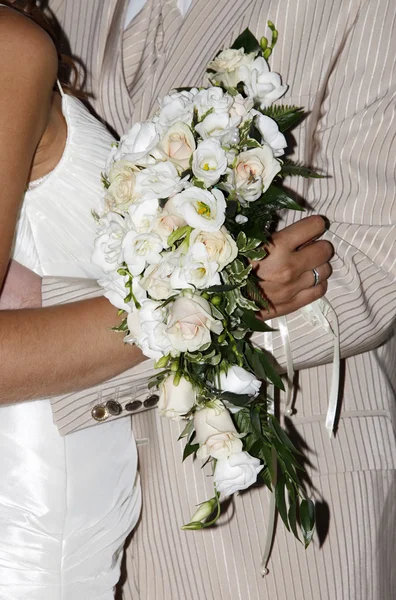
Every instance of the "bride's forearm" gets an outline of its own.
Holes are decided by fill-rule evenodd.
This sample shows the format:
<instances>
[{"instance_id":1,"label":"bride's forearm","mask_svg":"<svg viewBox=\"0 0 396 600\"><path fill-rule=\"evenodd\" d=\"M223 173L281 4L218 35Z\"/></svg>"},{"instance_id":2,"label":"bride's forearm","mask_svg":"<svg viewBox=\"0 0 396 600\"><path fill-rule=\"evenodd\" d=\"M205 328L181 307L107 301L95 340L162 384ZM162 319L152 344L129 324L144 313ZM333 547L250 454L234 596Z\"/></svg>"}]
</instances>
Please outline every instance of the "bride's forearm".
<instances>
[{"instance_id":1,"label":"bride's forearm","mask_svg":"<svg viewBox=\"0 0 396 600\"><path fill-rule=\"evenodd\" d=\"M121 321L114 307L104 298L94 298L89 300L53 307L35 309L0 311L0 404L7 404L19 401L50 396L87 388L106 380L132 367L145 359L138 348L123 344L122 335L110 330Z\"/></svg>"}]
</instances>

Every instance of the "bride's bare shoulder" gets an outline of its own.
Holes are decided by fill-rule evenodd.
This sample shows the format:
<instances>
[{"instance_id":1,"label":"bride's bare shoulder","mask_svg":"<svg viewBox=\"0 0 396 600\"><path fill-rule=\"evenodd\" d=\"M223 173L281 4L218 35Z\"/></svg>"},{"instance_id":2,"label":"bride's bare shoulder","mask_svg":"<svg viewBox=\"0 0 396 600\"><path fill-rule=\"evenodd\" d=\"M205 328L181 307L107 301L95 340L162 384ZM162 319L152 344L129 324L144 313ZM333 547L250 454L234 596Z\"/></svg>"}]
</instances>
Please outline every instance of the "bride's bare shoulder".
<instances>
[{"instance_id":1,"label":"bride's bare shoulder","mask_svg":"<svg viewBox=\"0 0 396 600\"><path fill-rule=\"evenodd\" d=\"M27 84L32 79L42 83L49 81L53 82L56 78L58 66L58 59L56 50L52 40L46 32L29 18L13 9L0 5L0 77L3 89L12 73L18 80L20 75Z\"/></svg>"}]
</instances>

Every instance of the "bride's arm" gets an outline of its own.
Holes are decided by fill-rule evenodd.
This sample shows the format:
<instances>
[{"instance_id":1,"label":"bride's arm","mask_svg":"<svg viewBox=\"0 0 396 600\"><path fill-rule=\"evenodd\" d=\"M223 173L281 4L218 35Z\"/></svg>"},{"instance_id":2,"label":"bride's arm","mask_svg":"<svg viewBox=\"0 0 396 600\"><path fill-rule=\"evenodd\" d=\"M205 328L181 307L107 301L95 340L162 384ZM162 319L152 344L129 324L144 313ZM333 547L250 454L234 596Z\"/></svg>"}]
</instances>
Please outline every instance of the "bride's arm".
<instances>
[{"instance_id":1,"label":"bride's arm","mask_svg":"<svg viewBox=\"0 0 396 600\"><path fill-rule=\"evenodd\" d=\"M119 322L116 309L104 298L95 298L78 303L51 308L0 312L0 404L60 393L87 387L116 375L143 360L141 352L137 349L123 344L122 339L110 329ZM34 153L47 124L53 88L57 70L57 59L55 49L49 37L38 27L12 10L0 8L0 78L1 82L0 109L0 288L6 274L17 217L31 167Z\"/></svg>"}]
</instances>

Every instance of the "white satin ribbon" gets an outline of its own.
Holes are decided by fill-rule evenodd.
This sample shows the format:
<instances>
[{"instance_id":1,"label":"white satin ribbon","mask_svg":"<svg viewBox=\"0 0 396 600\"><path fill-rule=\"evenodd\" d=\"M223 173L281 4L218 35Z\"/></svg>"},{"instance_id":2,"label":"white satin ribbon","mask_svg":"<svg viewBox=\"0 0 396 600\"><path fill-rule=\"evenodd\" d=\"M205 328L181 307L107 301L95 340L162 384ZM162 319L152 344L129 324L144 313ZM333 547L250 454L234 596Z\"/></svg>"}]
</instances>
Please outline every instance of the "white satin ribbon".
<instances>
[{"instance_id":1,"label":"white satin ribbon","mask_svg":"<svg viewBox=\"0 0 396 600\"><path fill-rule=\"evenodd\" d=\"M328 403L328 407L325 422L325 426L331 439L333 434L338 405L340 373L340 340L338 318L330 302L324 297L301 309L301 311L313 326L319 325L327 332L333 336L334 343L332 373L331 385ZM332 315L332 323L331 325L326 315L330 312Z\"/></svg>"},{"instance_id":2,"label":"white satin ribbon","mask_svg":"<svg viewBox=\"0 0 396 600\"><path fill-rule=\"evenodd\" d=\"M267 575L269 571L267 565L270 557L273 537L274 536L276 512L275 489L270 493L269 502L269 510L265 543L260 569L261 576ZM273 355L273 343L272 332L270 331L264 333L264 348ZM272 398L274 395L274 386L268 382L268 392L272 391ZM272 405L268 407L268 411L270 414L274 414L274 398L272 404ZM276 471L275 473L275 480L273 483L274 487L276 484ZM270 320L266 323L271 327L271 322ZM274 460L274 469L276 468L276 464Z\"/></svg>"}]
</instances>

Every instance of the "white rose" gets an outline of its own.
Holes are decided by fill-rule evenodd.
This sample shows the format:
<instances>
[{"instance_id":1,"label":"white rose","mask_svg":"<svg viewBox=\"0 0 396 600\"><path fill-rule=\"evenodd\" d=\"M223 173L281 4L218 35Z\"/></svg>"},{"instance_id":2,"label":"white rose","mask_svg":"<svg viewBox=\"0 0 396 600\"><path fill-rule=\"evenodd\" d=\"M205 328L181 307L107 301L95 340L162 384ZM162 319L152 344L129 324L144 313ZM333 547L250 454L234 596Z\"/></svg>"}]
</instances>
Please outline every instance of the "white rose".
<instances>
[{"instance_id":1,"label":"white rose","mask_svg":"<svg viewBox=\"0 0 396 600\"><path fill-rule=\"evenodd\" d=\"M227 113L228 115L229 110L233 103L233 99L231 95L225 92L219 87L211 87L209 88L200 90L196 95L194 99L194 105L198 112L198 117L200 118L211 109L216 113Z\"/></svg>"},{"instance_id":2,"label":"white rose","mask_svg":"<svg viewBox=\"0 0 396 600\"><path fill-rule=\"evenodd\" d=\"M184 218L176 214L172 214L164 209L153 221L151 225L152 231L158 234L162 241L164 248L169 247L167 240L170 235L177 229L186 225ZM171 204L168 205L171 207Z\"/></svg>"},{"instance_id":3,"label":"white rose","mask_svg":"<svg viewBox=\"0 0 396 600\"><path fill-rule=\"evenodd\" d=\"M194 108L193 100L197 90L193 90L189 92L187 91L178 92L170 95L166 95L160 102L160 109L153 120L155 123L157 131L161 134L163 134L173 125L178 122L182 122L190 125L192 121Z\"/></svg>"},{"instance_id":4,"label":"white rose","mask_svg":"<svg viewBox=\"0 0 396 600\"><path fill-rule=\"evenodd\" d=\"M218 231L223 224L225 219L226 202L223 194L220 190L212 189L211 192L192 186L172 198L172 212L175 210L183 217L189 226L200 229L203 231Z\"/></svg>"},{"instance_id":5,"label":"white rose","mask_svg":"<svg viewBox=\"0 0 396 600\"><path fill-rule=\"evenodd\" d=\"M252 98L244 98L240 93L233 98L233 104L230 110L230 115L233 117L238 117L242 123L246 120L251 116L251 110L253 109L254 103Z\"/></svg>"},{"instance_id":6,"label":"white rose","mask_svg":"<svg viewBox=\"0 0 396 600\"><path fill-rule=\"evenodd\" d=\"M124 261L122 243L130 225L129 220L124 218L117 213L110 212L100 220L101 225L94 243L94 249L91 258L92 263L96 265L102 269L104 273L109 273L116 272L120 267Z\"/></svg>"},{"instance_id":7,"label":"white rose","mask_svg":"<svg viewBox=\"0 0 396 600\"><path fill-rule=\"evenodd\" d=\"M121 137L117 151L115 155L115 161L118 157L137 165L144 166L150 162L150 154L155 148L159 139L155 125L151 122L147 122L145 123L136 123L126 134Z\"/></svg>"},{"instance_id":8,"label":"white rose","mask_svg":"<svg viewBox=\"0 0 396 600\"><path fill-rule=\"evenodd\" d=\"M136 176L136 189L142 199L146 200L149 199L167 198L181 191L184 187L184 180L181 179L174 164L169 161L165 161L151 165L140 171Z\"/></svg>"},{"instance_id":9,"label":"white rose","mask_svg":"<svg viewBox=\"0 0 396 600\"><path fill-rule=\"evenodd\" d=\"M173 289L180 290L190 288L203 289L215 285L219 285L221 281L218 273L219 267L218 263L209 259L207 251L204 244L198 243L190 244L189 249L187 254L179 254L178 261L170 277L170 284Z\"/></svg>"},{"instance_id":10,"label":"white rose","mask_svg":"<svg viewBox=\"0 0 396 600\"><path fill-rule=\"evenodd\" d=\"M204 245L209 259L211 261L217 262L219 266L219 270L222 270L225 266L233 261L238 256L238 249L236 243L225 227L222 227L219 231L207 232L196 229L192 231L190 238L190 246L194 246L196 244L200 244Z\"/></svg>"},{"instance_id":11,"label":"white rose","mask_svg":"<svg viewBox=\"0 0 396 600\"><path fill-rule=\"evenodd\" d=\"M241 434L238 434L230 415L221 402L211 402L212 406L204 408L195 412L194 417L195 437L194 442L198 443L200 447L197 452L197 457L201 459L205 459L211 456L216 459L222 459L227 458L231 455L242 451L242 447Z\"/></svg>"},{"instance_id":12,"label":"white rose","mask_svg":"<svg viewBox=\"0 0 396 600\"><path fill-rule=\"evenodd\" d=\"M125 303L125 299L129 293L125 285L128 279L128 276L122 276L117 273L115 273L106 278L102 278L98 280L98 284L103 288L105 297L117 308L130 313L134 306L133 299L129 303ZM140 285L138 278L133 278L132 285L132 291L137 301L141 304L147 297L145 290Z\"/></svg>"},{"instance_id":13,"label":"white rose","mask_svg":"<svg viewBox=\"0 0 396 600\"><path fill-rule=\"evenodd\" d=\"M144 233L149 231L154 219L158 213L159 209L158 199L150 199L134 204L129 207L128 212L129 216L134 228L137 233Z\"/></svg>"},{"instance_id":14,"label":"white rose","mask_svg":"<svg viewBox=\"0 0 396 600\"><path fill-rule=\"evenodd\" d=\"M205 186L209 187L218 182L220 178L225 172L227 168L227 159L225 151L222 148L219 141L214 139L207 139L199 144L197 148L193 153L192 170L196 178L204 182Z\"/></svg>"},{"instance_id":15,"label":"white rose","mask_svg":"<svg viewBox=\"0 0 396 600\"><path fill-rule=\"evenodd\" d=\"M138 172L138 168L131 162L125 160L121 160L114 163L110 169L108 176L110 183L107 193L110 194L114 204L118 209L125 209L139 198L136 192L136 173Z\"/></svg>"},{"instance_id":16,"label":"white rose","mask_svg":"<svg viewBox=\"0 0 396 600\"><path fill-rule=\"evenodd\" d=\"M233 145L239 143L239 132L238 127L241 121L241 117L231 117L227 114L223 113L219 114L215 113L211 113L200 123L195 126L196 130L203 139L214 138L225 144Z\"/></svg>"},{"instance_id":17,"label":"white rose","mask_svg":"<svg viewBox=\"0 0 396 600\"><path fill-rule=\"evenodd\" d=\"M209 75L212 80L222 84L226 87L233 87L235 88L240 80L239 75L239 68L243 65L247 65L252 63L254 59L254 53L246 54L245 53L243 48L237 49L232 49L231 48L220 52L214 60L208 64L208 68L217 72Z\"/></svg>"},{"instance_id":18,"label":"white rose","mask_svg":"<svg viewBox=\"0 0 396 600\"><path fill-rule=\"evenodd\" d=\"M177 386L174 385L174 374L170 374L161 384L159 389L160 393L158 408L161 415L169 418L175 421L180 421L186 413L190 411L194 405L196 400L196 393L191 383L182 376Z\"/></svg>"},{"instance_id":19,"label":"white rose","mask_svg":"<svg viewBox=\"0 0 396 600\"><path fill-rule=\"evenodd\" d=\"M230 367L226 373L222 372L220 375L220 389L223 391L228 391L237 394L246 394L255 397L259 392L262 383L251 373L239 366L234 365Z\"/></svg>"},{"instance_id":20,"label":"white rose","mask_svg":"<svg viewBox=\"0 0 396 600\"><path fill-rule=\"evenodd\" d=\"M140 283L143 289L155 300L165 300L174 293L174 289L172 289L170 282L170 278L175 268L173 262L162 259L160 263L148 266Z\"/></svg>"},{"instance_id":21,"label":"white rose","mask_svg":"<svg viewBox=\"0 0 396 600\"><path fill-rule=\"evenodd\" d=\"M239 78L244 84L246 94L251 97L260 104L260 108L266 108L286 93L288 86L282 85L280 75L271 71L267 62L263 57L257 57L251 64L241 66L238 71Z\"/></svg>"},{"instance_id":22,"label":"white rose","mask_svg":"<svg viewBox=\"0 0 396 600\"><path fill-rule=\"evenodd\" d=\"M210 304L203 298L197 294L187 292L182 296L177 298L170 308L166 331L172 345L173 349L179 352L193 352L197 350L205 344L211 342L211 331L220 334L223 329L223 324L212 316Z\"/></svg>"},{"instance_id":23,"label":"white rose","mask_svg":"<svg viewBox=\"0 0 396 600\"><path fill-rule=\"evenodd\" d=\"M225 186L230 191L234 190L239 200L247 202L251 202L257 200L268 188L275 176L281 169L281 164L276 160L270 147L265 143L262 148L254 148L241 153L237 156L237 162L235 167L228 176Z\"/></svg>"},{"instance_id":24,"label":"white rose","mask_svg":"<svg viewBox=\"0 0 396 600\"><path fill-rule=\"evenodd\" d=\"M214 474L214 479L217 491L227 497L240 490L246 489L255 483L258 475L262 469L262 465L259 460L246 452L241 452L232 454L227 458L222 458L217 461Z\"/></svg>"},{"instance_id":25,"label":"white rose","mask_svg":"<svg viewBox=\"0 0 396 600\"><path fill-rule=\"evenodd\" d=\"M141 274L145 268L147 264L158 264L161 260L161 251L163 250L163 246L161 240L157 234L153 233L146 233L138 234L135 230L130 230L125 236L123 240L122 245L124 256L124 260L128 266L129 271L134 276Z\"/></svg>"},{"instance_id":26,"label":"white rose","mask_svg":"<svg viewBox=\"0 0 396 600\"><path fill-rule=\"evenodd\" d=\"M167 157L174 163L184 170L188 169L191 156L196 146L193 134L189 126L182 122L177 122L169 128L161 140L159 146Z\"/></svg>"},{"instance_id":27,"label":"white rose","mask_svg":"<svg viewBox=\"0 0 396 600\"><path fill-rule=\"evenodd\" d=\"M145 300L142 304L140 310L134 310L128 314L127 321L128 328L130 332L128 336L125 337L125 341L129 343L135 343L140 347L145 356L157 360L170 352L171 346L167 335L165 322L167 315L167 311L166 307L161 308L161 303L151 300Z\"/></svg>"},{"instance_id":28,"label":"white rose","mask_svg":"<svg viewBox=\"0 0 396 600\"><path fill-rule=\"evenodd\" d=\"M255 124L262 137L262 143L266 143L272 148L275 158L284 155L284 149L288 146L284 135L279 130L277 123L272 119L266 115L258 114L255 119Z\"/></svg>"}]
</instances>

